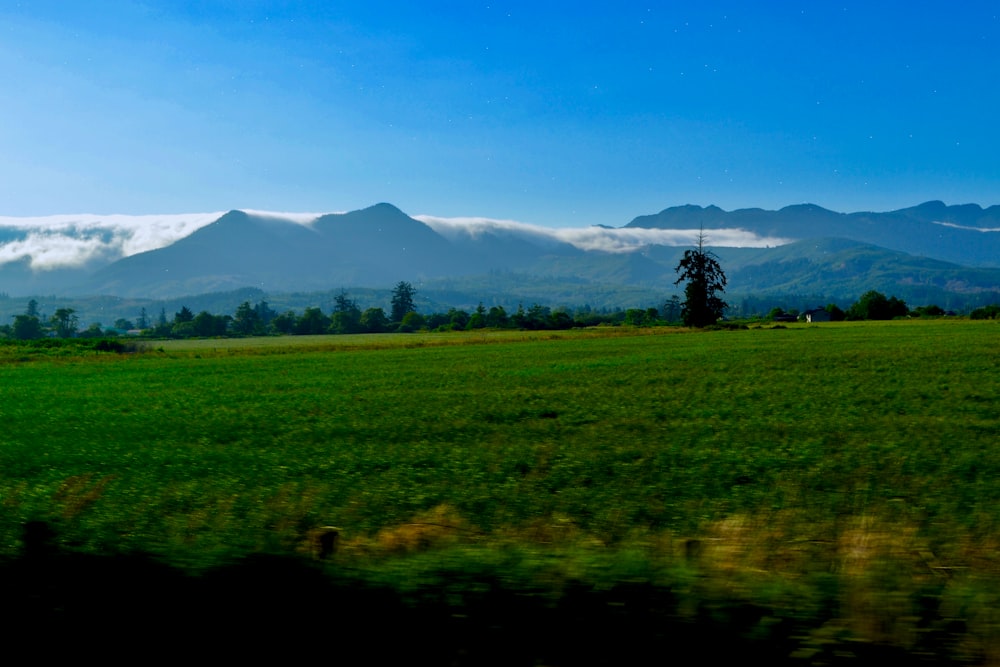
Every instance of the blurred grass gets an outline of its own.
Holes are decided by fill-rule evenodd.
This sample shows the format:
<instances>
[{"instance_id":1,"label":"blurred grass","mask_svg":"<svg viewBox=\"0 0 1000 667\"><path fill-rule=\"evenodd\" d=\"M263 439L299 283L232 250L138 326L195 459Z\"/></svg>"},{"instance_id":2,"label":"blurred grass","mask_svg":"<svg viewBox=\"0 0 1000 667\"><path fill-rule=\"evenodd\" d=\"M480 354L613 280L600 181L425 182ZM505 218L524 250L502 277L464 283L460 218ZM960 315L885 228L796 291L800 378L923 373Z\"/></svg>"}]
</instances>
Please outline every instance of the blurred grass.
<instances>
[{"instance_id":1,"label":"blurred grass","mask_svg":"<svg viewBox=\"0 0 1000 667\"><path fill-rule=\"evenodd\" d=\"M316 529L333 524L343 531L337 564L404 588L458 571L485 568L553 591L580 579L599 586L634 579L672 587L694 599L735 597L766 604L783 616L830 617L806 643L823 644L824 632L913 647L935 627L960 619L965 629L949 650L957 655L1000 658L997 629L1000 468L996 322L942 321L865 323L689 333L615 330L540 335L508 332L414 336L338 337L294 344L212 341L164 345L162 351L126 356L101 355L0 364L0 555L18 554L23 523L41 518L55 525L63 547L80 552L147 551L181 567L207 568L257 551L310 554Z\"/></svg>"}]
</instances>

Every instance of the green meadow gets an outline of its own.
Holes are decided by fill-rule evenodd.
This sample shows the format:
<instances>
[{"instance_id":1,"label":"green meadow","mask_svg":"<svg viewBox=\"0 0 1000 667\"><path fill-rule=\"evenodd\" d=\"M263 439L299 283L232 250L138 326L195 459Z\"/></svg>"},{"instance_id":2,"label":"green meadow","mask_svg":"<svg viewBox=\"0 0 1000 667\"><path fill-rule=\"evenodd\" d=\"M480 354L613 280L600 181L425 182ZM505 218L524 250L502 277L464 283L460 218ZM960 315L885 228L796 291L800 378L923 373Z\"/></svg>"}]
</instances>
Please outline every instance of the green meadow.
<instances>
[{"instance_id":1,"label":"green meadow","mask_svg":"<svg viewBox=\"0 0 1000 667\"><path fill-rule=\"evenodd\" d=\"M708 600L739 600L766 608L771 619L799 618L809 630L797 648L804 660L830 642L875 642L917 651L932 633L948 635L946 658L961 662L1000 661L1000 325L993 321L939 320L825 324L715 331L611 328L580 331L345 336L157 342L142 353L31 354L18 347L0 351L0 558L20 555L25 522L47 521L61 550L87 554L142 552L193 573L261 553L316 559L317 538L328 525L339 529L337 551L318 566L405 590L440 584L455 573L488 571L510 585L557 596L572 581L599 589L636 580L671 590L692 610Z\"/></svg>"}]
</instances>

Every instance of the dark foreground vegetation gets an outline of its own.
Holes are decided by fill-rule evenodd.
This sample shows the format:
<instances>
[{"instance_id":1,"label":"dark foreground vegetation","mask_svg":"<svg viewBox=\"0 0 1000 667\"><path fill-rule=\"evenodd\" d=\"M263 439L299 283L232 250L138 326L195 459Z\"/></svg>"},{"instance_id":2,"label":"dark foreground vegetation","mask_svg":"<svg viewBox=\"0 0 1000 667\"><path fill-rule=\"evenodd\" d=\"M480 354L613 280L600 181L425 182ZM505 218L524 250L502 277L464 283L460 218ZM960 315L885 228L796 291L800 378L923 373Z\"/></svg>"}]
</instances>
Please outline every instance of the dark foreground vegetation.
<instances>
[{"instance_id":1,"label":"dark foreground vegetation","mask_svg":"<svg viewBox=\"0 0 1000 667\"><path fill-rule=\"evenodd\" d=\"M930 587L916 603L925 607L921 631L907 647L855 639L843 632L824 632L824 626L841 612L834 583L812 617L779 616L771 605L757 603L739 592L712 591L712 583L679 580L670 586L640 578L610 581L571 577L556 588L517 577L534 573L518 569L517 557L501 557L491 564L445 563L419 571L419 578L400 587L355 572L292 556L257 554L194 575L143 553L90 555L56 548L57 537L45 523L26 524L23 555L0 565L0 620L12 646L54 659L78 657L83 650L113 664L152 654L157 659L286 660L305 657L339 664L518 665L727 664L806 665L872 664L919 665L950 654L966 628L961 622L941 619L936 590Z\"/></svg>"},{"instance_id":2,"label":"dark foreground vegetation","mask_svg":"<svg viewBox=\"0 0 1000 667\"><path fill-rule=\"evenodd\" d=\"M87 351L46 356L0 347L0 548L3 627L17 637L84 637L114 643L119 633L148 638L163 652L184 651L203 636L234 654L255 655L264 645L296 652L321 646L378 663L574 665L749 660L770 664L988 664L1000 659L1000 469L996 322L949 319L770 325L750 329L705 331L617 327L556 332L511 331L158 342L140 354ZM364 645L374 626L388 639Z\"/></svg>"}]
</instances>

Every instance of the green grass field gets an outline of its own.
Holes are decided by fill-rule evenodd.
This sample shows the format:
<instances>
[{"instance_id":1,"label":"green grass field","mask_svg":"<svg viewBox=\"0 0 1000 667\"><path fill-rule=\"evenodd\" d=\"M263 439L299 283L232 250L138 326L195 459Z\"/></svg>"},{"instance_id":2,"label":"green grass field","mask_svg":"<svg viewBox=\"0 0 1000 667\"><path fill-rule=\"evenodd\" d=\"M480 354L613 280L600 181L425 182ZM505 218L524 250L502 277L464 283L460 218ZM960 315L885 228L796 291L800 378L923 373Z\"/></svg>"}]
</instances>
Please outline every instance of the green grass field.
<instances>
[{"instance_id":1,"label":"green grass field","mask_svg":"<svg viewBox=\"0 0 1000 667\"><path fill-rule=\"evenodd\" d=\"M0 555L11 559L21 551L21 526L32 519L55 525L61 548L88 554L140 550L194 571L258 552L311 555L316 531L331 524L342 531L335 565L405 588L436 568L495 568L513 581L557 589L562 582L644 580L696 597L744 598L792 616L820 615L835 597L835 612L816 631L911 647L917 640L928 595L935 599L934 623L960 619L965 629L950 649L952 659L1000 659L1000 373L1000 324L941 320L830 324L699 332L669 329L315 337L165 342L142 354L57 357L10 355L0 362Z\"/></svg>"}]
</instances>

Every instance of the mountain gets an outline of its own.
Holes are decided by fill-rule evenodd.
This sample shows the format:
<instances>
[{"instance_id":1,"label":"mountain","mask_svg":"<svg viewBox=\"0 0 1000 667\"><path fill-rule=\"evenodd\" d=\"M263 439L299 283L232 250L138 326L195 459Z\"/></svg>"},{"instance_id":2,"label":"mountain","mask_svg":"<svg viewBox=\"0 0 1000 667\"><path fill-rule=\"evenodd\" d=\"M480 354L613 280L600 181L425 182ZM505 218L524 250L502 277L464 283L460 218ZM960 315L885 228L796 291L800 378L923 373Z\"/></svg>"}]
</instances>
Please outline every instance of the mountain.
<instances>
[{"instance_id":1,"label":"mountain","mask_svg":"<svg viewBox=\"0 0 1000 667\"><path fill-rule=\"evenodd\" d=\"M810 204L790 206L774 211L759 209L739 209L729 212L714 206L703 207L690 205L668 208L655 215L639 216L628 223L627 228L688 229L702 228L706 230L738 228L764 236L774 236L797 240L816 238L844 238L924 257L933 258L969 266L1000 267L1000 205L985 209L975 204L948 206L939 201L931 201L918 206L884 213L838 213Z\"/></svg>"},{"instance_id":2,"label":"mountain","mask_svg":"<svg viewBox=\"0 0 1000 667\"><path fill-rule=\"evenodd\" d=\"M30 259L26 257L0 264L0 293L13 293L23 295L53 294L67 290L68 286L78 284L89 276L88 267L77 267L60 269L42 270L33 269L30 264Z\"/></svg>"},{"instance_id":3,"label":"mountain","mask_svg":"<svg viewBox=\"0 0 1000 667\"><path fill-rule=\"evenodd\" d=\"M462 273L474 269L473 263L453 252L452 245L433 230L389 204L379 204L360 211L322 216L307 225L276 217L234 210L169 246L124 258L102 269L75 290L79 293L161 296L222 291L252 286L271 291L301 291L329 289L331 285L376 285L396 280Z\"/></svg>"},{"instance_id":4,"label":"mountain","mask_svg":"<svg viewBox=\"0 0 1000 667\"><path fill-rule=\"evenodd\" d=\"M19 231L0 237L0 285L0 302L8 294L88 297L114 294L124 304L139 299L162 299L165 304L207 293L241 294L250 287L274 300L280 294L324 293L346 287L356 294L381 293L402 279L414 283L431 302L473 308L478 302L515 307L519 303L557 306L640 307L679 292L675 269L694 230L702 229L728 276L727 299L732 303L753 298L779 300L792 294L848 304L871 288L918 305L933 303L955 309L1000 301L1000 206L926 204L887 213L838 213L809 204L775 210L680 206L637 218L621 229L602 226L554 230L508 222L414 218L387 203L345 213L299 217L237 210L198 219L183 218L192 230L155 249L123 257L125 245L114 245L116 231L97 232L92 225L75 237L72 230L49 234L59 242L58 253L25 255L28 237L44 253L45 233ZM76 266L53 263L54 256L84 252L97 238L100 251ZM9 298L0 305L0 315L22 312L25 304ZM114 308L102 301L100 321ZM40 256L47 258L42 272L32 262Z\"/></svg>"},{"instance_id":5,"label":"mountain","mask_svg":"<svg viewBox=\"0 0 1000 667\"><path fill-rule=\"evenodd\" d=\"M240 211L230 211L214 222L165 247L126 257L95 272L93 276L73 290L80 294L114 294L122 296L163 296L221 291L247 286L264 286L271 280L278 280L296 267L298 249L312 247L310 242L317 235L307 227L289 221L253 215Z\"/></svg>"},{"instance_id":6,"label":"mountain","mask_svg":"<svg viewBox=\"0 0 1000 667\"><path fill-rule=\"evenodd\" d=\"M108 294L161 297L229 290L250 286L272 291L328 290L333 286L386 286L401 280L416 281L453 276L465 276L492 270L525 270L545 263L550 258L578 257L585 253L569 244L546 237L533 238L503 230L491 230L480 235L458 234L447 238L424 223L410 217L391 204L383 203L361 210L318 217L307 225L278 217L235 210L166 247L126 257L99 270L72 289L76 294Z\"/></svg>"}]
</instances>

